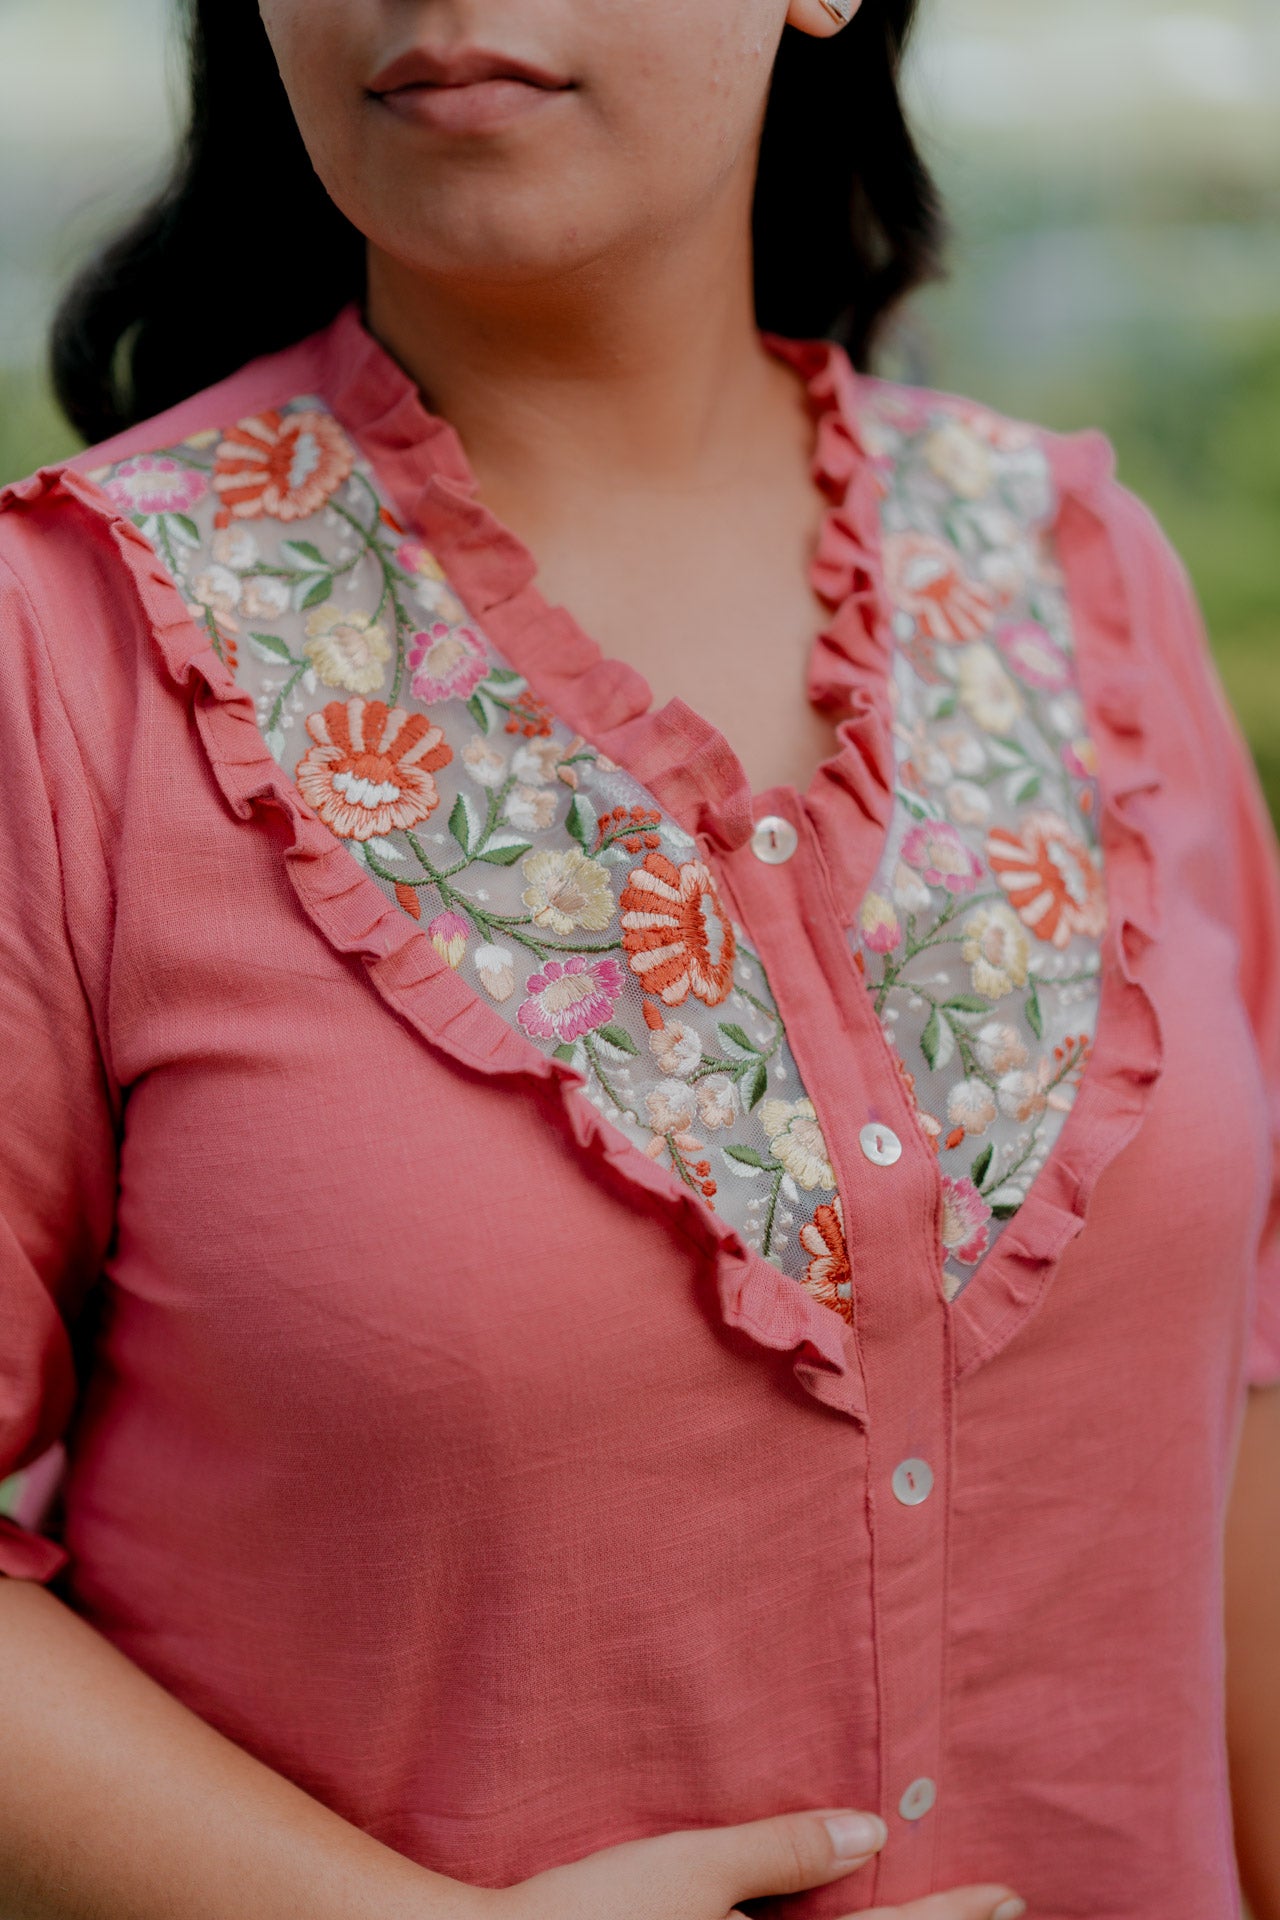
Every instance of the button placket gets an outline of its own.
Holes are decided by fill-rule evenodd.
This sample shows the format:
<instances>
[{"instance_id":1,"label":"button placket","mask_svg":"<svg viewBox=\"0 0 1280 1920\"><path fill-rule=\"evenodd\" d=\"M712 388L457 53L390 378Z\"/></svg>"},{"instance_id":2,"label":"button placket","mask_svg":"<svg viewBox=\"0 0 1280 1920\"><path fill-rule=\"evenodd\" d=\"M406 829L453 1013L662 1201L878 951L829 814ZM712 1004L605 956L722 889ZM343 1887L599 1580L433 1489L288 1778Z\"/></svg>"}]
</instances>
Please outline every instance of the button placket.
<instances>
[{"instance_id":1,"label":"button placket","mask_svg":"<svg viewBox=\"0 0 1280 1920\"><path fill-rule=\"evenodd\" d=\"M854 1297L854 1330L867 1444L879 1747L880 1805L891 1839L875 1863L870 1905L898 1904L932 1890L939 1825L934 1800L947 1792L941 1761L947 1529L952 1412L951 1322L941 1283L938 1160L915 1120L910 1100L833 906L823 861L802 810L797 817L798 857L762 861L752 842L715 854L748 936L762 957L802 1078L822 1123L842 1202ZM817 1396L852 1413L853 1406L823 1389Z\"/></svg>"}]
</instances>

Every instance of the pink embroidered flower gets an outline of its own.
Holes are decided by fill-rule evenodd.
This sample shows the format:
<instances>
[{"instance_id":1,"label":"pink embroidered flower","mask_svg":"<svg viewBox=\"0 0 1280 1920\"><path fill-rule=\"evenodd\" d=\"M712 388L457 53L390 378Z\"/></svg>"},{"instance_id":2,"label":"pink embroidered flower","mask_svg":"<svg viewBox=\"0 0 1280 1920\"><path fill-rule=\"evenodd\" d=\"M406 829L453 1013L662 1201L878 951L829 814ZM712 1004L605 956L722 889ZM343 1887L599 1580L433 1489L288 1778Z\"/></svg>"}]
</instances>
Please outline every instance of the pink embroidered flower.
<instances>
[{"instance_id":1,"label":"pink embroidered flower","mask_svg":"<svg viewBox=\"0 0 1280 1920\"><path fill-rule=\"evenodd\" d=\"M897 947L902 937L902 929L891 902L880 893L872 891L866 895L859 912L859 925L864 945L873 952L887 954Z\"/></svg>"},{"instance_id":2,"label":"pink embroidered flower","mask_svg":"<svg viewBox=\"0 0 1280 1920\"><path fill-rule=\"evenodd\" d=\"M303 797L334 834L362 841L410 827L427 818L440 801L434 772L453 759L442 730L420 714L409 715L403 708L388 709L383 701L354 698L344 702L334 701L307 716L305 725L313 744L297 763L294 779Z\"/></svg>"},{"instance_id":3,"label":"pink embroidered flower","mask_svg":"<svg viewBox=\"0 0 1280 1920\"><path fill-rule=\"evenodd\" d=\"M404 572L437 581L444 581L445 575L444 570L433 554L421 543L410 539L401 543L395 554L396 563Z\"/></svg>"},{"instance_id":4,"label":"pink embroidered flower","mask_svg":"<svg viewBox=\"0 0 1280 1920\"><path fill-rule=\"evenodd\" d=\"M208 482L202 473L166 455L142 454L121 462L104 486L104 490L118 508L128 514L151 515L170 513L187 513L207 494Z\"/></svg>"},{"instance_id":5,"label":"pink embroidered flower","mask_svg":"<svg viewBox=\"0 0 1280 1920\"><path fill-rule=\"evenodd\" d=\"M470 929L467 920L460 914L450 909L435 916L428 925L426 930L436 950L453 969L459 966L465 952Z\"/></svg>"},{"instance_id":6,"label":"pink embroidered flower","mask_svg":"<svg viewBox=\"0 0 1280 1920\"><path fill-rule=\"evenodd\" d=\"M1068 772L1077 779L1089 779L1097 774L1098 762L1095 744L1089 737L1083 735L1064 743L1061 752L1062 761Z\"/></svg>"},{"instance_id":7,"label":"pink embroidered flower","mask_svg":"<svg viewBox=\"0 0 1280 1920\"><path fill-rule=\"evenodd\" d=\"M1008 665L1025 683L1051 693L1059 693L1070 687L1072 676L1070 661L1065 652L1042 625L1032 619L1007 625L996 634L996 642Z\"/></svg>"},{"instance_id":8,"label":"pink embroidered flower","mask_svg":"<svg viewBox=\"0 0 1280 1920\"><path fill-rule=\"evenodd\" d=\"M518 1022L530 1036L570 1043L608 1023L612 1016L615 1002L626 980L622 968L613 958L592 959L580 953L563 962L551 958L527 982L528 996L518 1009Z\"/></svg>"},{"instance_id":9,"label":"pink embroidered flower","mask_svg":"<svg viewBox=\"0 0 1280 1920\"><path fill-rule=\"evenodd\" d=\"M918 871L930 886L941 887L954 894L971 892L982 877L982 864L965 844L956 828L947 822L929 821L916 824L905 837L901 849L902 860L910 867Z\"/></svg>"},{"instance_id":10,"label":"pink embroidered flower","mask_svg":"<svg viewBox=\"0 0 1280 1920\"><path fill-rule=\"evenodd\" d=\"M443 700L468 697L486 674L489 665L483 641L466 625L452 627L437 621L428 630L413 634L407 659L412 670L412 690L416 698L429 705Z\"/></svg>"},{"instance_id":11,"label":"pink embroidered flower","mask_svg":"<svg viewBox=\"0 0 1280 1920\"><path fill-rule=\"evenodd\" d=\"M980 1260L988 1245L991 1210L969 1178L943 1175L942 1179L943 1199L942 1241L945 1251L963 1264L971 1265Z\"/></svg>"}]
</instances>

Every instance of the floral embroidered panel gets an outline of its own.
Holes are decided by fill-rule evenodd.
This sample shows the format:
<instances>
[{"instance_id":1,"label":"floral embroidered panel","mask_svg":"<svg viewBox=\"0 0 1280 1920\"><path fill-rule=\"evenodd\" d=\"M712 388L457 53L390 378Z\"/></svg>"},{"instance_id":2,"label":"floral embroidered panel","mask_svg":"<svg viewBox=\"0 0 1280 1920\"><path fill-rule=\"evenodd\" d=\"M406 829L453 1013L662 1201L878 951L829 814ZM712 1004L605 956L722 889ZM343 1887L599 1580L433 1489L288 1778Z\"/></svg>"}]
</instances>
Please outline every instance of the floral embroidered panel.
<instances>
[{"instance_id":1,"label":"floral embroidered panel","mask_svg":"<svg viewBox=\"0 0 1280 1920\"><path fill-rule=\"evenodd\" d=\"M149 539L217 653L251 695L268 748L316 814L504 1019L584 1075L586 1096L636 1144L723 1215L751 1247L849 1321L851 1290L840 1201L820 1123L802 1084L760 959L727 914L696 844L622 768L563 726L470 618L430 552L402 529L384 504L371 471L321 402L307 397L164 451L131 457L91 475Z\"/></svg>"},{"instance_id":2,"label":"floral embroidered panel","mask_svg":"<svg viewBox=\"0 0 1280 1920\"><path fill-rule=\"evenodd\" d=\"M1097 1023L1101 937L1106 921L1095 760L1077 685L1071 617L1049 530L1054 511L1048 462L1032 431L973 406L870 383L864 437L881 481L884 570L895 641L891 695L895 744L895 806L881 862L860 910L858 958L878 1015L915 1100L920 1124L941 1153L945 1292L954 1300L1005 1223L1016 1214L1064 1123L1086 1065Z\"/></svg>"},{"instance_id":3,"label":"floral embroidered panel","mask_svg":"<svg viewBox=\"0 0 1280 1920\"><path fill-rule=\"evenodd\" d=\"M580 1072L596 1107L734 1225L747 1243L848 1320L852 1296L840 1202L820 1123L801 1083L760 959L725 910L695 843L625 771L562 725L468 615L430 551L396 524L369 469L321 402L307 397L161 452L133 456L92 475L149 538L220 657L252 695L267 746L316 814L504 1018ZM1098 939L1105 920L1093 760L1075 682L1069 611L1050 547L1048 468L1031 432L955 402L925 412L915 396L872 382L864 434L882 480L885 586L893 608L895 803L882 860L859 916L856 957L929 1139L942 1157L944 1287L957 1296L1048 1155L1087 1061L1097 1010Z\"/></svg>"}]
</instances>

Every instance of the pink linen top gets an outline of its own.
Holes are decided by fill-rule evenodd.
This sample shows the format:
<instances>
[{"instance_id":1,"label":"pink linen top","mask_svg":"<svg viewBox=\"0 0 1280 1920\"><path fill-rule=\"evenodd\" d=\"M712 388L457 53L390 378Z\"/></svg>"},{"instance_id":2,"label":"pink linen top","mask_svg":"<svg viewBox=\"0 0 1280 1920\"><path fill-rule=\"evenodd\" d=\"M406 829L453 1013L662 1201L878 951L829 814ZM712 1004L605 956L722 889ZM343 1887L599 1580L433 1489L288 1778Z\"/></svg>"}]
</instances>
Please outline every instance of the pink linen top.
<instances>
[{"instance_id":1,"label":"pink linen top","mask_svg":"<svg viewBox=\"0 0 1280 1920\"><path fill-rule=\"evenodd\" d=\"M1016 1884L1041 1920L1224 1920L1237 1912L1223 1733L1220 1535L1244 1387L1280 1381L1280 1272L1273 1193L1280 1042L1277 849L1245 747L1221 697L1183 571L1094 434L1061 437L854 373L836 348L771 341L808 382L825 519L813 578L831 615L810 660L809 696L838 720L839 747L808 787L753 795L729 743L680 700L665 705L538 593L531 556L480 504L460 442L353 312L132 432L0 494L2 1076L10 1120L0 1147L0 1473L40 1462L22 1513L0 1523L0 1571L41 1580L203 1717L384 1841L457 1879L496 1886L632 1836L822 1804L878 1807L891 1839L865 1876L761 1910L815 1920L982 1877ZM63 1459L57 1505L41 1512L36 1477Z\"/></svg>"}]
</instances>

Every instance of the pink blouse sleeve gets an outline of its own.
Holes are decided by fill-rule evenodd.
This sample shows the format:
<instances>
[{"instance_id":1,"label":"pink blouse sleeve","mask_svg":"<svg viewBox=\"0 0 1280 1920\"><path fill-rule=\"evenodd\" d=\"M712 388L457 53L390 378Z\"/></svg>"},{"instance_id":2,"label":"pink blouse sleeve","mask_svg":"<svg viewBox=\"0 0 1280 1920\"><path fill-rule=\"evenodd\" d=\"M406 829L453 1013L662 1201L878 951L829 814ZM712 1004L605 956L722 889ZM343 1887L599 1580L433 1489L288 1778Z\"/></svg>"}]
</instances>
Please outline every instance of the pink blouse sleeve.
<instances>
[{"instance_id":1,"label":"pink blouse sleeve","mask_svg":"<svg viewBox=\"0 0 1280 1920\"><path fill-rule=\"evenodd\" d=\"M1131 536L1136 557L1130 586L1153 641L1153 651L1185 718L1199 735L1203 773L1198 783L1189 767L1173 768L1175 788L1187 793L1189 803L1213 809L1222 859L1214 882L1225 890L1224 911L1234 932L1238 954L1237 987L1254 1035L1270 1113L1271 1195L1259 1242L1246 1371L1251 1387L1280 1383L1280 847L1250 751L1213 661L1200 607L1183 563L1147 508L1124 489L1116 487L1117 514Z\"/></svg>"},{"instance_id":2,"label":"pink blouse sleeve","mask_svg":"<svg viewBox=\"0 0 1280 1920\"><path fill-rule=\"evenodd\" d=\"M98 824L42 634L24 584L0 552L0 1113L0 1480L38 1459L61 1436L74 1410L77 1387L71 1332L102 1267L115 1213L116 1135L114 1105L84 973L84 952L103 951L110 935L110 900ZM5 1516L0 1519L0 1573L45 1581L68 1557L56 1542ZM91 629L79 635L82 647L95 643Z\"/></svg>"}]
</instances>

